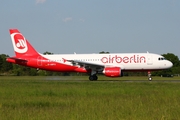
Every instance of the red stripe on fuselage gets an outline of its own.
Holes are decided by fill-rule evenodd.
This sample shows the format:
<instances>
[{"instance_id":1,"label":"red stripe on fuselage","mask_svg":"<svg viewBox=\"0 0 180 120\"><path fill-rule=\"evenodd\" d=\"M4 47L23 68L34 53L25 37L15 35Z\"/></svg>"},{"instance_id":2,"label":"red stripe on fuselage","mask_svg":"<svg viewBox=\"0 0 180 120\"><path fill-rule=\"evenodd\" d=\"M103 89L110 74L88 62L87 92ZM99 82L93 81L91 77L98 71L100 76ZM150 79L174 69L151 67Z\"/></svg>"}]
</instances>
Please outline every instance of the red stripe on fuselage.
<instances>
[{"instance_id":1,"label":"red stripe on fuselage","mask_svg":"<svg viewBox=\"0 0 180 120\"><path fill-rule=\"evenodd\" d=\"M90 71L83 68L82 67L74 66L69 65L53 61L48 60L48 59L41 56L29 56L31 57L26 56L25 57L21 57L22 61L9 58L7 58L7 61L12 63L21 65L30 67L37 68L44 70L52 71L61 72L79 72L86 73L90 72ZM22 60L26 60L28 62L25 62Z\"/></svg>"}]
</instances>

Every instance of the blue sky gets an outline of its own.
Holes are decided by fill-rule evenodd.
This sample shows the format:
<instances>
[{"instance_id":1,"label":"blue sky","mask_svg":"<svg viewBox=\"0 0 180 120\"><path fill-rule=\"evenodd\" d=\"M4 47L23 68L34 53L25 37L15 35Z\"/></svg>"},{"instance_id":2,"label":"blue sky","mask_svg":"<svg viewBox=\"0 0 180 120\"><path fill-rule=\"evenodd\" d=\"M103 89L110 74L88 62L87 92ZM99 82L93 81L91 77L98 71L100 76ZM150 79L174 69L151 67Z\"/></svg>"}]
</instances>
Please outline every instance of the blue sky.
<instances>
[{"instance_id":1,"label":"blue sky","mask_svg":"<svg viewBox=\"0 0 180 120\"><path fill-rule=\"evenodd\" d=\"M0 54L4 53L12 56L14 53L9 33L9 28L18 28L21 33L28 39L38 52L42 53L46 51L62 54L63 53L67 54L76 52L77 53L97 53L103 51L107 51L111 53L118 53L145 52L147 51L160 54L173 53L180 58L180 0L25 0L1 0L0 9L0 37L1 41L0 48Z\"/></svg>"}]
</instances>

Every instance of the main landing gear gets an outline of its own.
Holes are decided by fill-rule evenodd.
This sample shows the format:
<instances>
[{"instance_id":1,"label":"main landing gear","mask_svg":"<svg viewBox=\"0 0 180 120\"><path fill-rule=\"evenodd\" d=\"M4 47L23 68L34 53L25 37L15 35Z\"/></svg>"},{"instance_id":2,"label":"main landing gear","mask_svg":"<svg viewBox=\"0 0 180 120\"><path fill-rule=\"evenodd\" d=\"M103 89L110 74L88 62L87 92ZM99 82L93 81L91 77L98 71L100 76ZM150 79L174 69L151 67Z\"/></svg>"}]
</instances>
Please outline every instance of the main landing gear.
<instances>
[{"instance_id":1,"label":"main landing gear","mask_svg":"<svg viewBox=\"0 0 180 120\"><path fill-rule=\"evenodd\" d=\"M91 75L90 73L89 80L92 81L96 81L98 78L96 74L97 74L97 71L96 70L92 70Z\"/></svg>"},{"instance_id":2,"label":"main landing gear","mask_svg":"<svg viewBox=\"0 0 180 120\"><path fill-rule=\"evenodd\" d=\"M96 81L98 78L96 74L92 75L90 75L89 78L90 81Z\"/></svg>"},{"instance_id":3,"label":"main landing gear","mask_svg":"<svg viewBox=\"0 0 180 120\"><path fill-rule=\"evenodd\" d=\"M152 72L148 71L148 80L151 81L152 81L151 73Z\"/></svg>"}]
</instances>

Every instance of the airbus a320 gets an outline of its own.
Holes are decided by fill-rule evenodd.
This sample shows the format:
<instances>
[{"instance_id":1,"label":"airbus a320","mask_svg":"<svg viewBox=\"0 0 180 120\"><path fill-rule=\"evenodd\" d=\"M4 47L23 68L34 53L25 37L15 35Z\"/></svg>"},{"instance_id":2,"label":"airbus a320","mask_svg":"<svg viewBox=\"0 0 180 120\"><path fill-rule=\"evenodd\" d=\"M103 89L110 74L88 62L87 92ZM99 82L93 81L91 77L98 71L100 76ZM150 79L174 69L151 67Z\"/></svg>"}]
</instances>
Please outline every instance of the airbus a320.
<instances>
[{"instance_id":1,"label":"airbus a320","mask_svg":"<svg viewBox=\"0 0 180 120\"><path fill-rule=\"evenodd\" d=\"M38 69L60 72L73 72L88 73L89 75L89 80L93 81L98 79L97 74L102 72L105 76L110 77L120 77L122 76L124 71L132 71L134 72L139 71L143 71L148 72L148 80L152 80L151 74L150 71L162 70L171 68L173 66L172 62L171 62L167 60L162 56L158 54L150 53L128 53L94 54L62 54L44 55L40 53L38 53L23 35L16 29L10 29L10 34L15 53L15 56L7 58L7 62L8 62Z\"/></svg>"}]
</instances>

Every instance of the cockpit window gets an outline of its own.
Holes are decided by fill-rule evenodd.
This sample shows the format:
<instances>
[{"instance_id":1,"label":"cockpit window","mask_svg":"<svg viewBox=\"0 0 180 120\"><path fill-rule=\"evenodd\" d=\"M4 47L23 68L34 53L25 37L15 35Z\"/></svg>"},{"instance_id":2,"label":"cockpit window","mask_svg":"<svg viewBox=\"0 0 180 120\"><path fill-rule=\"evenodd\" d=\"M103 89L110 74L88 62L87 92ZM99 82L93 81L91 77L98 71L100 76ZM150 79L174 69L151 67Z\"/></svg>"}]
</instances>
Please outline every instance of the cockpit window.
<instances>
[{"instance_id":1,"label":"cockpit window","mask_svg":"<svg viewBox=\"0 0 180 120\"><path fill-rule=\"evenodd\" d=\"M159 57L161 58L158 58L158 60L167 60L163 57Z\"/></svg>"}]
</instances>

